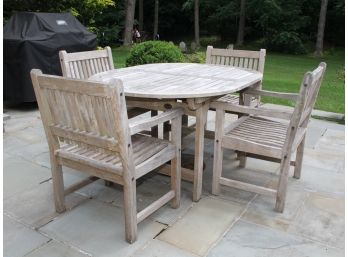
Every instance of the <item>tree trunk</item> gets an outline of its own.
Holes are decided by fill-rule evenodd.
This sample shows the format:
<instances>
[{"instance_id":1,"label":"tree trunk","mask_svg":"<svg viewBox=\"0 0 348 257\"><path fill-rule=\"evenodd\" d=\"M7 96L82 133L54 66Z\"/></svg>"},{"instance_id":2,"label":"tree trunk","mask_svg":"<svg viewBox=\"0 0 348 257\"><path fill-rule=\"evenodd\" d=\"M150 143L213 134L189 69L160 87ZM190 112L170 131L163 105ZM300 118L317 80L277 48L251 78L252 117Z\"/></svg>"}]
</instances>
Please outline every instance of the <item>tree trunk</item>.
<instances>
[{"instance_id":1,"label":"tree trunk","mask_svg":"<svg viewBox=\"0 0 348 257\"><path fill-rule=\"evenodd\" d=\"M237 40L237 45L243 45L244 41L244 37L245 23L245 8L246 0L241 0L240 5L240 9L239 26Z\"/></svg>"},{"instance_id":2,"label":"tree trunk","mask_svg":"<svg viewBox=\"0 0 348 257\"><path fill-rule=\"evenodd\" d=\"M200 47L199 30L199 0L195 0L194 3L194 24L195 38L195 42L198 48L199 45Z\"/></svg>"},{"instance_id":3,"label":"tree trunk","mask_svg":"<svg viewBox=\"0 0 348 257\"><path fill-rule=\"evenodd\" d=\"M135 4L135 0L126 0L126 8L125 27L124 41L123 45L128 46L132 44L132 37L134 21Z\"/></svg>"},{"instance_id":4,"label":"tree trunk","mask_svg":"<svg viewBox=\"0 0 348 257\"><path fill-rule=\"evenodd\" d=\"M154 16L154 26L153 35L153 39L156 39L156 35L158 34L158 21L159 5L159 0L155 0Z\"/></svg>"},{"instance_id":5,"label":"tree trunk","mask_svg":"<svg viewBox=\"0 0 348 257\"><path fill-rule=\"evenodd\" d=\"M139 11L139 30L142 31L143 31L143 0L139 0L138 4L140 5L138 5Z\"/></svg>"},{"instance_id":6,"label":"tree trunk","mask_svg":"<svg viewBox=\"0 0 348 257\"><path fill-rule=\"evenodd\" d=\"M328 0L321 0L321 6L319 20L318 25L318 29L316 45L315 53L313 53L317 56L322 56L323 52L324 31L325 29L326 14L327 10Z\"/></svg>"}]
</instances>

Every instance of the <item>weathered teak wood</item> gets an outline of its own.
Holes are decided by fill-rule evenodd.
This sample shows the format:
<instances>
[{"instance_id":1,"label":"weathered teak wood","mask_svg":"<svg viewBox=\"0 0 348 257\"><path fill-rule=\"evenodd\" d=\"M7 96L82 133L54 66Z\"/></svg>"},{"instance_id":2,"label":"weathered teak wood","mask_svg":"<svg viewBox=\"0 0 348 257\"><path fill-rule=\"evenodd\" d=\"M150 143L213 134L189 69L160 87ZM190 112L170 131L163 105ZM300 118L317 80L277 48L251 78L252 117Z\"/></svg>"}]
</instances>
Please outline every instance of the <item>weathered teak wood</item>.
<instances>
[{"instance_id":1,"label":"weathered teak wood","mask_svg":"<svg viewBox=\"0 0 348 257\"><path fill-rule=\"evenodd\" d=\"M229 49L217 49L208 45L206 55L206 63L222 66L238 67L250 70L258 71L263 74L266 54L266 50L262 49L259 51L252 51ZM224 105L231 104L235 106L237 105L258 106L261 99L259 94L257 97L252 97L248 95L243 94L241 91L239 95L234 95L228 94L221 97L213 101L213 104L209 107L214 110L214 103L223 103ZM240 165L245 167L245 153L238 152L238 157L240 160ZM259 89L263 88L261 82L255 84L254 87Z\"/></svg>"},{"instance_id":2,"label":"weathered teak wood","mask_svg":"<svg viewBox=\"0 0 348 257\"><path fill-rule=\"evenodd\" d=\"M208 45L206 53L206 63L209 64L237 67L246 69L258 71L263 74L265 61L266 51L264 48L259 51L252 51L229 49L217 49L212 47ZM239 96L235 95L225 95L215 101L228 102L232 104L239 104L240 102ZM257 101L253 101L253 104L256 105L260 102L259 96ZM261 83L258 88L261 89Z\"/></svg>"},{"instance_id":3,"label":"weathered teak wood","mask_svg":"<svg viewBox=\"0 0 348 257\"><path fill-rule=\"evenodd\" d=\"M156 99L197 99L206 97L208 99L215 96L219 96L239 91L257 83L262 79L262 73L252 70L240 69L242 68L192 63L163 63L159 64L149 64L119 69L111 70L100 74L96 74L90 78L90 80L107 82L114 78L122 79L127 97L149 98Z\"/></svg>"},{"instance_id":4,"label":"weathered teak wood","mask_svg":"<svg viewBox=\"0 0 348 257\"><path fill-rule=\"evenodd\" d=\"M115 78L122 80L127 98L127 105L131 107L139 107L154 110L164 110L173 108L182 107L186 115L196 116L198 121L196 128L195 141L195 165L194 170L191 175L184 168L183 179L193 181L193 198L196 202L200 199L202 190L203 162L204 132L207 116L207 112L210 102L222 95L239 91L258 84L262 79L262 74L258 71L242 69L237 67L230 67L204 64L184 63L164 63L160 64L149 64L108 71L103 73L92 76L89 80L108 82ZM163 171L163 173L169 174L168 168Z\"/></svg>"},{"instance_id":5,"label":"weathered teak wood","mask_svg":"<svg viewBox=\"0 0 348 257\"><path fill-rule=\"evenodd\" d=\"M115 79L108 83L94 82L42 74L40 70L32 70L31 75L49 147L53 182L55 204L57 212L65 211L64 196L90 183L99 178L123 185L124 193L125 228L126 240L131 243L135 241L137 236L137 224L170 200L173 208L177 208L180 202L181 130L180 131L183 109L173 109L160 115L147 119L142 123L138 121L134 122L128 120L123 86L121 81ZM167 163L171 160L171 189L168 193L137 214L136 203L136 180L151 171ZM172 140L168 141L142 135L135 133L170 120L172 127ZM68 188L64 188L62 172L62 165L88 173L91 177L75 184Z\"/></svg>"},{"instance_id":6,"label":"weathered teak wood","mask_svg":"<svg viewBox=\"0 0 348 257\"><path fill-rule=\"evenodd\" d=\"M114 69L112 54L111 49L108 45L105 49L101 50L87 51L83 52L67 53L64 49L59 52L60 61L61 65L62 73L64 77L81 79L87 79L93 75L102 72Z\"/></svg>"},{"instance_id":7,"label":"weathered teak wood","mask_svg":"<svg viewBox=\"0 0 348 257\"><path fill-rule=\"evenodd\" d=\"M276 111L267 110L262 108L255 108L236 105L220 103L213 103L217 111L214 152L213 184L212 189L213 194L219 194L220 185L233 187L261 194L276 196L276 211L283 212L285 203L288 174L290 164L295 166L294 178L300 178L305 138L308 121L316 99L326 67L326 63L320 63L319 67L312 72L307 72L301 84L299 94L287 94L256 90L244 91L256 95L266 95L290 99L296 101L296 105L291 115ZM272 161L280 162L280 173L278 185L276 189L258 186L235 180L225 178L221 176L222 166L222 152L224 148L233 149L237 151L246 152L248 156L264 159ZM227 131L223 131L224 125L224 116L226 111L232 111L238 113L249 114L238 119L234 124L227 126ZM291 155L296 152L296 161L291 163ZM287 121L278 121L262 117L268 117L282 119Z\"/></svg>"},{"instance_id":8,"label":"weathered teak wood","mask_svg":"<svg viewBox=\"0 0 348 257\"><path fill-rule=\"evenodd\" d=\"M188 181L192 183L193 181L193 174L192 170L182 167L181 168L181 175L183 180ZM160 167L158 172L164 175L170 176L171 168L171 166L169 165L162 165L164 166Z\"/></svg>"},{"instance_id":9,"label":"weathered teak wood","mask_svg":"<svg viewBox=\"0 0 348 257\"><path fill-rule=\"evenodd\" d=\"M63 76L68 78L83 79L87 79L93 75L111 70L115 69L114 68L112 53L111 48L108 46L101 50L88 51L80 52L68 53L64 50L60 50L59 54L61 67ZM128 108L128 113L129 117L133 117L146 112L149 110L138 108Z\"/></svg>"},{"instance_id":10,"label":"weathered teak wood","mask_svg":"<svg viewBox=\"0 0 348 257\"><path fill-rule=\"evenodd\" d=\"M206 55L206 63L211 64L231 66L249 69L253 70L257 70L262 73L264 69L264 59L266 52L265 48L258 51L249 51L245 50L227 49L217 49L212 47L208 45Z\"/></svg>"}]
</instances>

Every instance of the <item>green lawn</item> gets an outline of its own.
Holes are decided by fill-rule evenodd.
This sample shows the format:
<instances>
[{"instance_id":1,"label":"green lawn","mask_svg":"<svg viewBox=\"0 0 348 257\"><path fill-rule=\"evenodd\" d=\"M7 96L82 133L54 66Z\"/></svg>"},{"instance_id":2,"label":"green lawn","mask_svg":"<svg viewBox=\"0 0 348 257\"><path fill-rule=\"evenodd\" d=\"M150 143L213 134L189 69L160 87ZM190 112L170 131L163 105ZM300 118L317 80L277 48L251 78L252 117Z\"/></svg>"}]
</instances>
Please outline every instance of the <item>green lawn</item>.
<instances>
[{"instance_id":1,"label":"green lawn","mask_svg":"<svg viewBox=\"0 0 348 257\"><path fill-rule=\"evenodd\" d=\"M265 71L264 73L263 88L267 90L290 92L298 92L300 83L305 72L313 69L318 65L320 61L325 61L327 64L327 68L323 82L320 89L319 96L316 102L315 109L323 110L333 112L344 113L344 50L339 51L337 50L331 55L327 55L321 59L315 58L311 56L299 56L269 53L266 57ZM263 101L288 105L292 105L292 103L285 100L272 99L268 98L262 98Z\"/></svg>"},{"instance_id":2,"label":"green lawn","mask_svg":"<svg viewBox=\"0 0 348 257\"><path fill-rule=\"evenodd\" d=\"M344 113L344 50L335 50L333 53L327 54L322 58L318 59L310 55L287 55L283 54L267 53L263 83L263 88L267 90L287 92L298 92L300 83L303 77L304 73L313 69L322 61L327 62L327 70L319 94L315 107L316 109L333 112ZM118 68L125 66L125 61L129 52L129 48L120 47L112 49L115 67ZM294 105L289 101L263 97L261 101L286 105Z\"/></svg>"},{"instance_id":3,"label":"green lawn","mask_svg":"<svg viewBox=\"0 0 348 257\"><path fill-rule=\"evenodd\" d=\"M122 47L112 48L113 59L115 68L118 68L125 67L125 65L126 59L129 53L130 49L131 48L120 46Z\"/></svg>"}]
</instances>

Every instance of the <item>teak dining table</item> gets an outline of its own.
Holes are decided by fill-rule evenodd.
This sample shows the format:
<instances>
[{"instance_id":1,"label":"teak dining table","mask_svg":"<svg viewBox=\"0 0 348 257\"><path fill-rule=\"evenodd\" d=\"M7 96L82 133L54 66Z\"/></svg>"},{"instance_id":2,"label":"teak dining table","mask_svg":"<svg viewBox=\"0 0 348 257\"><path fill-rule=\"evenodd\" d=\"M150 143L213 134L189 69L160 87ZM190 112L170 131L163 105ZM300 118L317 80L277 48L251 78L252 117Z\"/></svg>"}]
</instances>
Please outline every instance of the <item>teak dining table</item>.
<instances>
[{"instance_id":1,"label":"teak dining table","mask_svg":"<svg viewBox=\"0 0 348 257\"><path fill-rule=\"evenodd\" d=\"M89 80L108 82L116 78L122 80L128 108L129 107L137 107L163 111L171 108L182 107L186 115L192 116L196 116L194 170L182 169L182 178L193 182L193 200L197 201L201 198L202 190L203 165L204 147L204 135L209 107L209 103L220 96L227 94L241 91L249 87L259 87L263 75L259 72L236 67L205 64L187 63L160 63L158 64L148 64L111 70L93 75Z\"/></svg>"}]
</instances>

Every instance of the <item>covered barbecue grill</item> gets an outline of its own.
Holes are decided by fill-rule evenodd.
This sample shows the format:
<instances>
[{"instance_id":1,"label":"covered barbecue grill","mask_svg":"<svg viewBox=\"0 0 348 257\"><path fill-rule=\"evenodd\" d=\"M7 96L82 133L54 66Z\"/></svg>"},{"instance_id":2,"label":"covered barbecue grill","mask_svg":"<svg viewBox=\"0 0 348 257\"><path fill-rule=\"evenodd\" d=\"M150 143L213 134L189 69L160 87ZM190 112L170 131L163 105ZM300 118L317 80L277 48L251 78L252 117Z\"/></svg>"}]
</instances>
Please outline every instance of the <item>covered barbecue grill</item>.
<instances>
[{"instance_id":1,"label":"covered barbecue grill","mask_svg":"<svg viewBox=\"0 0 348 257\"><path fill-rule=\"evenodd\" d=\"M4 27L4 100L15 102L32 102L36 101L30 77L30 71L34 68L40 69L47 74L62 75L59 60L59 51L64 49L68 52L73 52L93 50L96 48L96 35L89 32L86 29L76 18L69 13L46 13L18 12L12 16Z\"/></svg>"}]
</instances>

